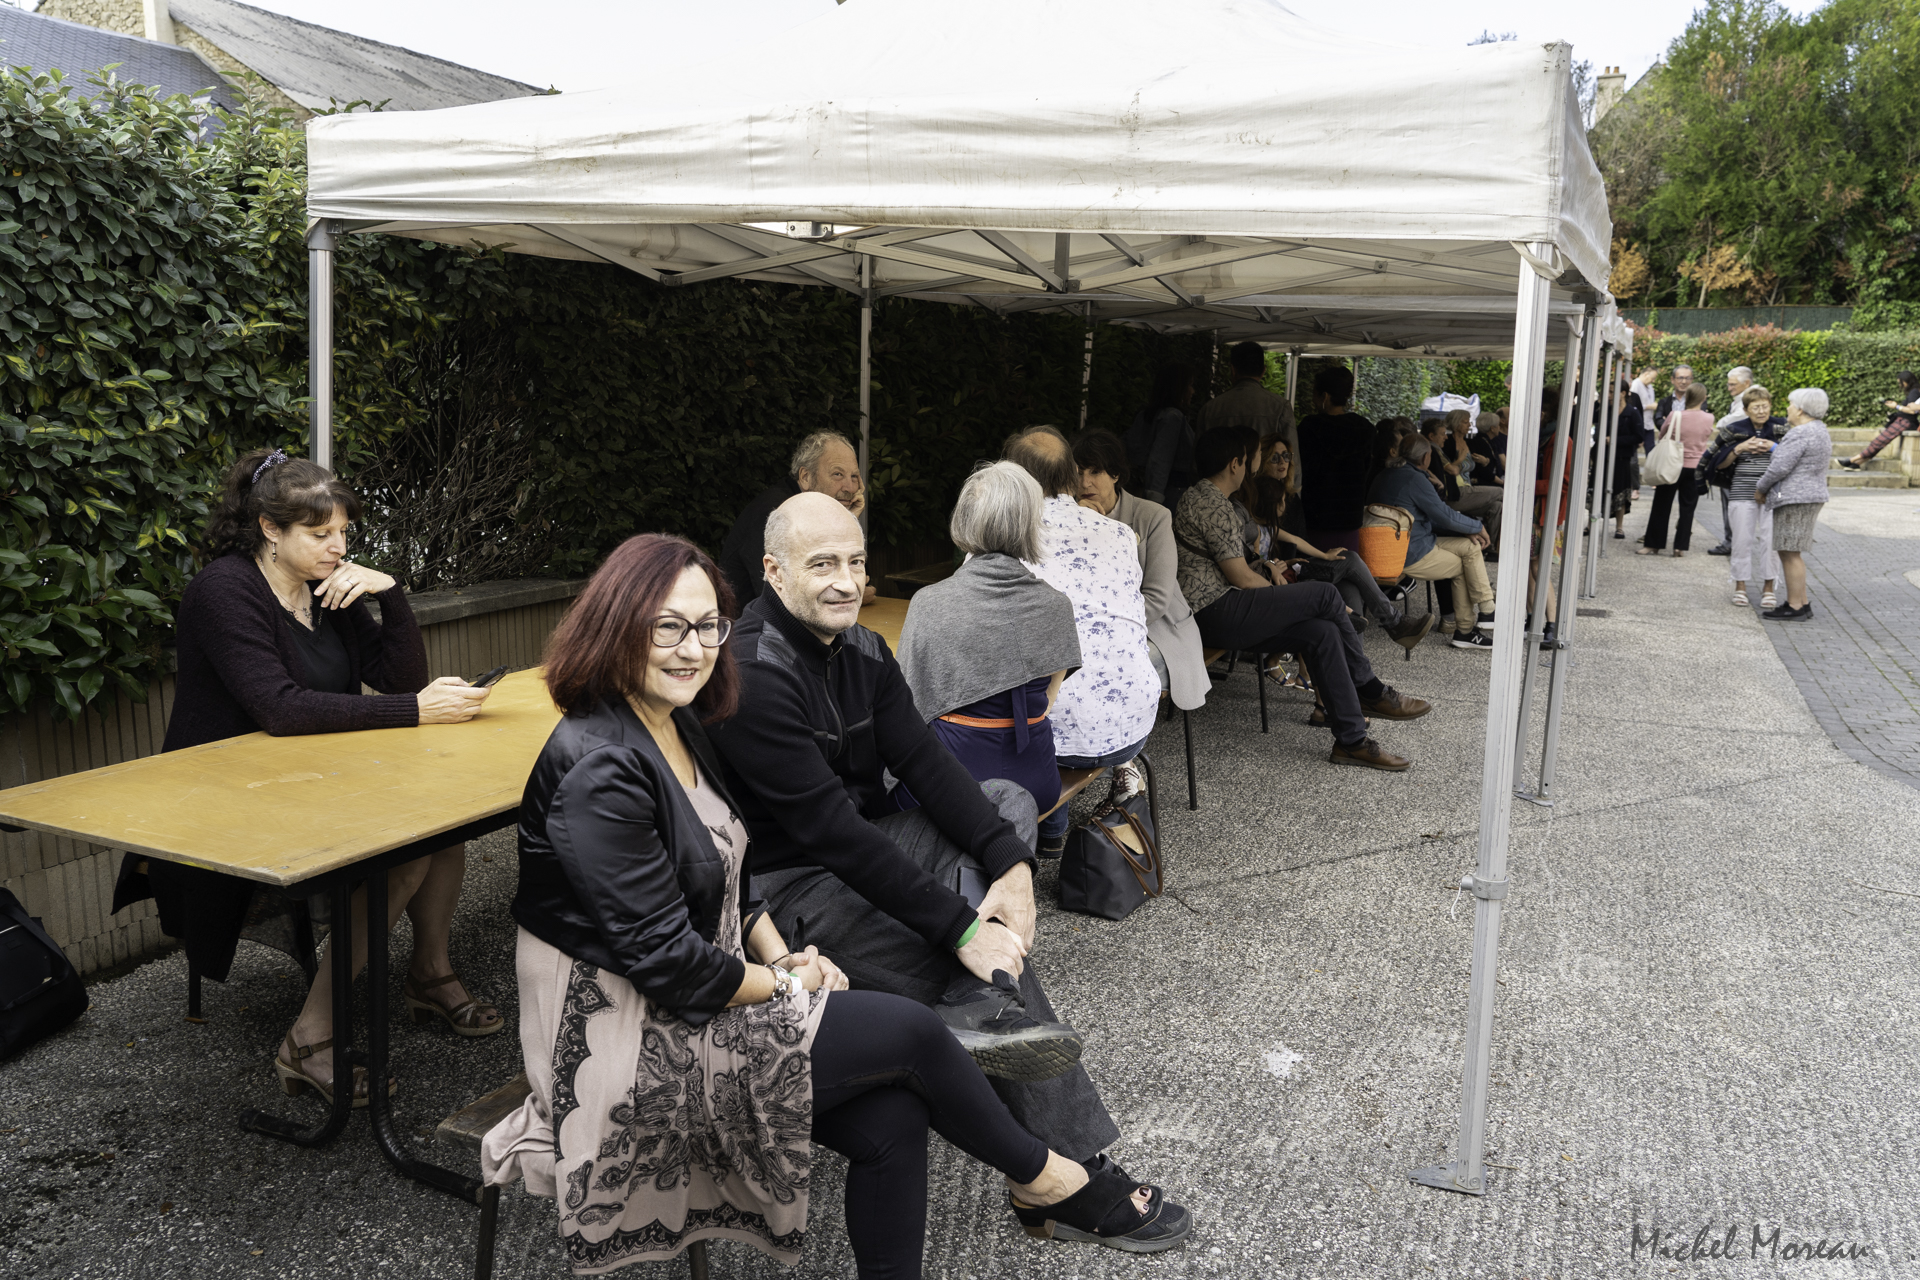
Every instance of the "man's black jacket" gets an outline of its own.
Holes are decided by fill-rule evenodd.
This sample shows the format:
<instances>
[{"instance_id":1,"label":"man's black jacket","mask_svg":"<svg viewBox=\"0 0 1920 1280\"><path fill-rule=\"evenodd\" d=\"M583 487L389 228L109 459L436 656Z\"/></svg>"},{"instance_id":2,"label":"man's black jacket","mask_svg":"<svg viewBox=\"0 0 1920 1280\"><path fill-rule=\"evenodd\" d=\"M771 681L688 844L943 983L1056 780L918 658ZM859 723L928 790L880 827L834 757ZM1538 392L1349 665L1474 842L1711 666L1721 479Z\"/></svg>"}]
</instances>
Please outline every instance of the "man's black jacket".
<instances>
[{"instance_id":1,"label":"man's black jacket","mask_svg":"<svg viewBox=\"0 0 1920 1280\"><path fill-rule=\"evenodd\" d=\"M800 485L790 476L775 482L756 496L740 514L724 539L718 565L734 589L737 606L743 607L758 596L764 587L763 567L765 526L771 513L789 498L801 492Z\"/></svg>"},{"instance_id":2,"label":"man's black jacket","mask_svg":"<svg viewBox=\"0 0 1920 1280\"><path fill-rule=\"evenodd\" d=\"M756 874L797 867L824 867L877 907L937 946L952 948L978 915L957 892L936 882L869 820L891 812L883 771L904 782L945 838L974 855L992 879L1033 855L966 770L917 716L908 684L882 638L858 624L825 645L789 612L770 588L743 611L729 641L743 681L739 711L708 731L726 766L727 784L750 834L749 870Z\"/></svg>"}]
</instances>

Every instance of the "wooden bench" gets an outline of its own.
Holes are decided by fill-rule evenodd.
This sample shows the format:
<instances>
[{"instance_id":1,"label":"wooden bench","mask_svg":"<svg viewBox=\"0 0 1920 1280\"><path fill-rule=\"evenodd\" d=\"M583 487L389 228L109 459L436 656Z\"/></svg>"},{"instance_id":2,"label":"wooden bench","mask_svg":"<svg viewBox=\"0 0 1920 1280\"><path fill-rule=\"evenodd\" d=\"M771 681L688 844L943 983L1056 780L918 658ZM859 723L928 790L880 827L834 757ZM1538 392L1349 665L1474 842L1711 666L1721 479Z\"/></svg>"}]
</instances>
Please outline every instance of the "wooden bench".
<instances>
[{"instance_id":1,"label":"wooden bench","mask_svg":"<svg viewBox=\"0 0 1920 1280\"><path fill-rule=\"evenodd\" d=\"M477 1155L485 1134L522 1104L531 1091L524 1070L503 1085L443 1119L434 1131L436 1140L467 1149ZM475 1280L490 1280L498 1215L499 1186L489 1185L483 1190L475 1263ZM686 1251L694 1280L709 1280L707 1241L701 1240L689 1244Z\"/></svg>"}]
</instances>

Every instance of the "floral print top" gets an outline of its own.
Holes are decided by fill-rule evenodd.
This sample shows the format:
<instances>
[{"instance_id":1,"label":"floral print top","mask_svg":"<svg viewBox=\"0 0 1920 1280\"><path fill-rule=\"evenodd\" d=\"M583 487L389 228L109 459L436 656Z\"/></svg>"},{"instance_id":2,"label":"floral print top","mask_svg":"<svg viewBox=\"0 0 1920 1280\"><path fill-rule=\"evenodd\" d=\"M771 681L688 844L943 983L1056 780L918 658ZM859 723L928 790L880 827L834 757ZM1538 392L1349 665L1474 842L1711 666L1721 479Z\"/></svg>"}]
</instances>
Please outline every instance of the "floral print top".
<instances>
[{"instance_id":1,"label":"floral print top","mask_svg":"<svg viewBox=\"0 0 1920 1280\"><path fill-rule=\"evenodd\" d=\"M1146 739L1156 718L1162 685L1149 657L1141 565L1135 535L1128 526L1081 506L1070 497L1056 494L1045 502L1042 532L1043 562L1029 566L1035 575L1067 596L1072 602L1084 666L1064 682L1051 714L1057 756L1088 758L1106 756Z\"/></svg>"}]
</instances>

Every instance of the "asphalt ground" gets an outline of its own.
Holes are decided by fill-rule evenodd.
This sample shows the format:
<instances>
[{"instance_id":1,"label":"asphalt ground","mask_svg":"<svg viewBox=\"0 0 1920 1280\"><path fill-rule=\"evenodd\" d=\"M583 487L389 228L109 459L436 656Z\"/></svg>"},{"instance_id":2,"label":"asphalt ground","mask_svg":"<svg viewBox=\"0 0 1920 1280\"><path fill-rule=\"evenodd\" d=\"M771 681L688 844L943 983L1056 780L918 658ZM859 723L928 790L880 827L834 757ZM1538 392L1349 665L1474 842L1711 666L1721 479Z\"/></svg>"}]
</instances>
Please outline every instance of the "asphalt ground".
<instances>
[{"instance_id":1,"label":"asphalt ground","mask_svg":"<svg viewBox=\"0 0 1920 1280\"><path fill-rule=\"evenodd\" d=\"M998 1177L933 1138L929 1277L1618 1276L1673 1274L1920 1277L1920 1086L1914 1067L1920 793L1848 757L1813 716L1756 615L1728 604L1721 558L1637 558L1610 538L1593 617L1579 617L1554 810L1517 803L1493 1040L1489 1195L1469 1198L1410 1184L1408 1171L1449 1157L1457 1123L1472 906L1445 887L1475 859L1487 657L1430 640L1409 664L1377 634L1370 648L1386 680L1437 705L1422 721L1377 726L1380 739L1418 762L1402 776L1331 766L1299 692L1280 693L1265 737L1244 666L1193 718L1202 808L1186 810L1178 719L1155 735L1172 893L1118 924L1042 909L1039 949L1056 1005L1088 1036L1087 1062L1124 1134L1114 1156L1194 1210L1200 1223L1186 1247L1154 1258L1027 1239L1010 1219ZM325 1150L301 1150L237 1129L243 1105L317 1118L319 1102L281 1098L267 1063L303 992L298 970L277 953L244 944L229 984L208 986L206 1025L183 1022L184 961L176 953L92 988L93 1010L69 1031L0 1066L0 1275L26 1277L469 1276L476 1211L393 1173L360 1120ZM394 1037L403 1129L440 1160L471 1168L471 1156L430 1147L432 1124L518 1069L513 1033L473 1042L403 1025ZM499 835L474 846L454 954L469 982L512 1014L511 842ZM841 1217L842 1162L819 1154L805 1257L788 1273L740 1244L713 1245L716 1277L851 1277ZM504 1198L496 1276L562 1277L552 1204L513 1190ZM1824 1240L1868 1249L1849 1261L1797 1257ZM1672 1252L1728 1239L1736 1256L1694 1262ZM394 941L396 986L409 947L403 922ZM686 1276L685 1259L627 1274Z\"/></svg>"}]
</instances>

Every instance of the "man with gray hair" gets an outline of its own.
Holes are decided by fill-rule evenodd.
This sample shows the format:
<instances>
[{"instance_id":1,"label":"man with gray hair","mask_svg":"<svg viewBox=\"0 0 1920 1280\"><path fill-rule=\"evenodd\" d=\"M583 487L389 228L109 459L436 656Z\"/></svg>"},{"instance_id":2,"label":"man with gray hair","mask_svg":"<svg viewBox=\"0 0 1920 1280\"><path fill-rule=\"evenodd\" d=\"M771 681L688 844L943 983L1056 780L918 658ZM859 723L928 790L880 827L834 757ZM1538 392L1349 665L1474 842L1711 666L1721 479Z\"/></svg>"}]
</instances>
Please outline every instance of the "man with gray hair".
<instances>
[{"instance_id":1,"label":"man with gray hair","mask_svg":"<svg viewBox=\"0 0 1920 1280\"><path fill-rule=\"evenodd\" d=\"M855 449L846 436L834 431L817 431L803 438L792 455L788 475L761 492L741 513L724 540L717 563L733 587L740 609L760 594L764 584L762 562L765 552L765 528L771 513L789 498L801 492L818 492L833 498L856 517L865 509L865 497ZM863 583L863 603L871 603L877 594L871 585Z\"/></svg>"},{"instance_id":2,"label":"man with gray hair","mask_svg":"<svg viewBox=\"0 0 1920 1280\"><path fill-rule=\"evenodd\" d=\"M1722 431L1732 424L1747 421L1747 413L1742 404L1742 396L1755 383L1755 375L1748 366L1737 366L1727 373L1727 385L1731 403L1730 413L1718 419L1715 432ZM1717 489L1722 516L1723 536L1721 543L1708 551L1709 555L1731 555L1733 535L1729 506L1730 487L1720 483L1717 474L1711 481Z\"/></svg>"}]
</instances>

